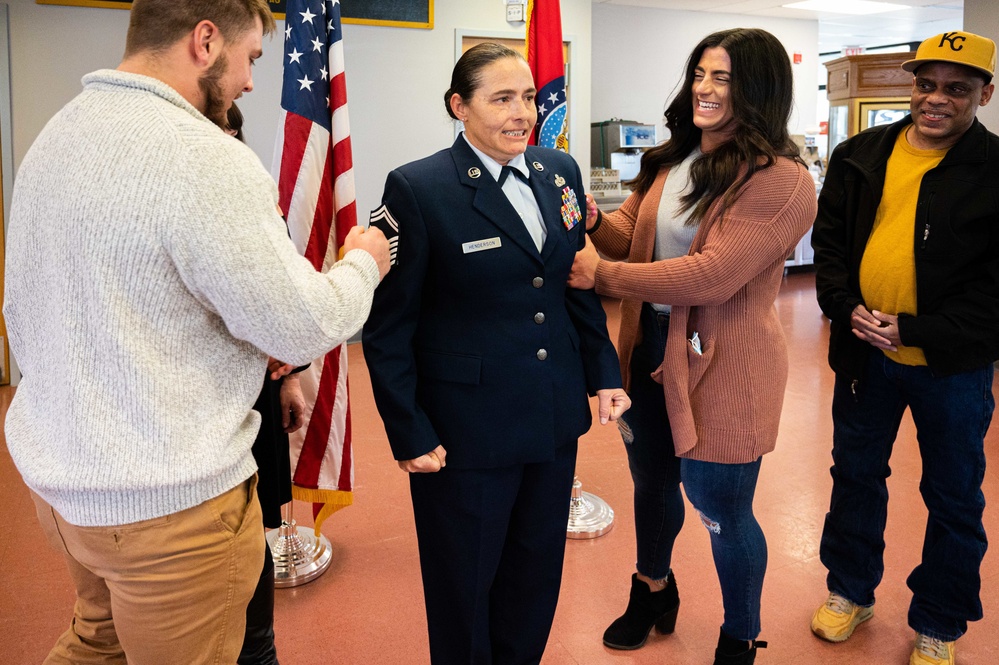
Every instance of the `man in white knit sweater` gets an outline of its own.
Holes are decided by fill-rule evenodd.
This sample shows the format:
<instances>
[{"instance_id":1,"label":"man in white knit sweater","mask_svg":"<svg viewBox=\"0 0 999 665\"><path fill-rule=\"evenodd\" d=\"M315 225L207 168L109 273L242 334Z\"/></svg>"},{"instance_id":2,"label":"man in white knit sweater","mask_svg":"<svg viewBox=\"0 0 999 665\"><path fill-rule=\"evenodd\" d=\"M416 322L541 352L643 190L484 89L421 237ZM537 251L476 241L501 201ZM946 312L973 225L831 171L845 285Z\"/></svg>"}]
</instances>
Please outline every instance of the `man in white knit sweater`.
<instances>
[{"instance_id":1,"label":"man in white knit sweater","mask_svg":"<svg viewBox=\"0 0 999 665\"><path fill-rule=\"evenodd\" d=\"M276 210L277 192L273 181L251 150L216 127L234 98L252 89L251 65L261 54L262 35L275 29L266 0L137 0L133 6L124 60L117 69L94 72L83 79L84 90L48 123L25 157L17 175L11 213L4 312L13 349L24 375L6 417L6 438L11 455L34 496L40 521L54 546L63 552L78 592L73 625L58 641L46 662L155 664L234 663L242 642L245 608L261 570L262 525L253 482L255 467L250 450L260 418L252 409L269 356L300 366L325 353L359 329L368 314L373 291L388 268L388 245L380 232L355 230L346 239L344 259L327 273L318 273L297 253Z\"/></svg>"}]
</instances>

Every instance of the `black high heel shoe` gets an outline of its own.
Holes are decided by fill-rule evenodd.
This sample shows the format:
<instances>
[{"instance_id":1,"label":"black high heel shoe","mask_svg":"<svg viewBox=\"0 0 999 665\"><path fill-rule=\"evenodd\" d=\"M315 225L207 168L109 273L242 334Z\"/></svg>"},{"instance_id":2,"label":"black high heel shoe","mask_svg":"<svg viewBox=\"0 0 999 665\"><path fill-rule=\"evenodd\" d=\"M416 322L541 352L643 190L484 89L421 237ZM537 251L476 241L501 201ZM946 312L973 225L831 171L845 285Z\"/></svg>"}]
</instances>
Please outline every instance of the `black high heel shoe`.
<instances>
[{"instance_id":1,"label":"black high heel shoe","mask_svg":"<svg viewBox=\"0 0 999 665\"><path fill-rule=\"evenodd\" d=\"M747 641L737 640L720 631L718 645L715 651L714 665L754 665L757 649L768 647L767 641L752 640L748 642L749 647L746 649Z\"/></svg>"},{"instance_id":2,"label":"black high heel shoe","mask_svg":"<svg viewBox=\"0 0 999 665\"><path fill-rule=\"evenodd\" d=\"M636 574L632 574L632 583L629 601L626 611L607 628L603 636L603 644L610 648L624 650L637 649L644 645L653 626L662 634L670 634L674 632L679 605L678 591L674 576L670 573L665 587L657 592L652 592L646 583L638 579Z\"/></svg>"}]
</instances>

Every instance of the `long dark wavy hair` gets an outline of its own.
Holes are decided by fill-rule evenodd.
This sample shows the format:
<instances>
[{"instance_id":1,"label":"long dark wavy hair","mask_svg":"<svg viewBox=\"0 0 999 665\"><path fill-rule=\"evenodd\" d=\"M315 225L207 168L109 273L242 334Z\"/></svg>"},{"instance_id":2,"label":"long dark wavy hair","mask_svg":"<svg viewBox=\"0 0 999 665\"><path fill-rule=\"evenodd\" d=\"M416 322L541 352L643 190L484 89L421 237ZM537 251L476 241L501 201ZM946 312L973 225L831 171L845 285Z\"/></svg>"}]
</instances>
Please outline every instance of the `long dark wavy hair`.
<instances>
[{"instance_id":1,"label":"long dark wavy hair","mask_svg":"<svg viewBox=\"0 0 999 665\"><path fill-rule=\"evenodd\" d=\"M681 198L681 211L691 210L687 224L699 224L715 200L722 196L722 211L738 200L742 187L756 171L769 167L781 156L801 161L798 147L791 139L787 129L793 101L793 75L786 50L772 34L763 30L737 28L716 32L707 36L694 48L687 62L684 82L664 113L670 139L643 154L639 174L628 184L636 191L643 194L648 191L661 168L679 165L700 143L701 131L693 122L693 90L695 71L705 50L714 47L724 48L731 61L731 79L729 91L735 126L730 140L694 160L690 169L692 190Z\"/></svg>"}]
</instances>

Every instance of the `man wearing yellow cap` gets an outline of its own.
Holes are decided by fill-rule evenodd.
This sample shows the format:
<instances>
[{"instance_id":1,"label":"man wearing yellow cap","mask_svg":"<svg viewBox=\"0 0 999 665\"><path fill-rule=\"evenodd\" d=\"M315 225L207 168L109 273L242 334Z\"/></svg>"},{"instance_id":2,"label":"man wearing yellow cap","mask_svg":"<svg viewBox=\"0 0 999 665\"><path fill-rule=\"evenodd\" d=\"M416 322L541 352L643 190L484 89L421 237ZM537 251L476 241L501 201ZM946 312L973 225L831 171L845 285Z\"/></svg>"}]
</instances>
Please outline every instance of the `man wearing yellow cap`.
<instances>
[{"instance_id":1,"label":"man wearing yellow cap","mask_svg":"<svg viewBox=\"0 0 999 665\"><path fill-rule=\"evenodd\" d=\"M991 101L997 49L993 40L957 30L928 38L901 68L914 74L909 118L865 131L838 146L831 157L812 237L819 305L831 321L829 362L836 375L833 403L833 490L821 540L820 557L827 570L828 599L814 614L810 629L821 638L835 643L848 639L857 625L873 617L875 590L882 578L890 454L904 410L908 408L915 423L923 467L920 489L929 513L921 561L906 580L912 595L907 621L917 634L909 665L954 665L954 642L967 630L967 622L982 619L980 568L987 544L982 518L985 502L981 488L985 469L984 438L993 414L993 362L999 358L999 139L976 119L977 108Z\"/></svg>"}]
</instances>

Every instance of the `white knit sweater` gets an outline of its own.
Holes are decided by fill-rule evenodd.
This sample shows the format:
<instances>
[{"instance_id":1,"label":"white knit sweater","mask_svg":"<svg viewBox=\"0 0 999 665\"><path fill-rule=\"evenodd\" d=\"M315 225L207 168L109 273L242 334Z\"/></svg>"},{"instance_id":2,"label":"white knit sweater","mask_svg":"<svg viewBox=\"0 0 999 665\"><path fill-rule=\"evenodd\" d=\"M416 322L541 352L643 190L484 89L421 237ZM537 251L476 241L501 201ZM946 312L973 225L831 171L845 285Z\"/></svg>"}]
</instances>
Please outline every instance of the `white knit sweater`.
<instances>
[{"instance_id":1,"label":"white knit sweater","mask_svg":"<svg viewBox=\"0 0 999 665\"><path fill-rule=\"evenodd\" d=\"M251 150L216 127L169 86L152 78L105 69L83 77L84 90L47 124L24 159L15 182L9 229L4 310L12 349L24 375L7 414L7 446L26 483L71 523L83 526L120 525L181 511L229 490L256 470L250 450L260 419L251 408L262 385L267 355L304 365L352 335L365 321L378 280L377 265L368 253L355 249L326 274L316 272L296 251L276 210L276 185Z\"/></svg>"}]
</instances>

